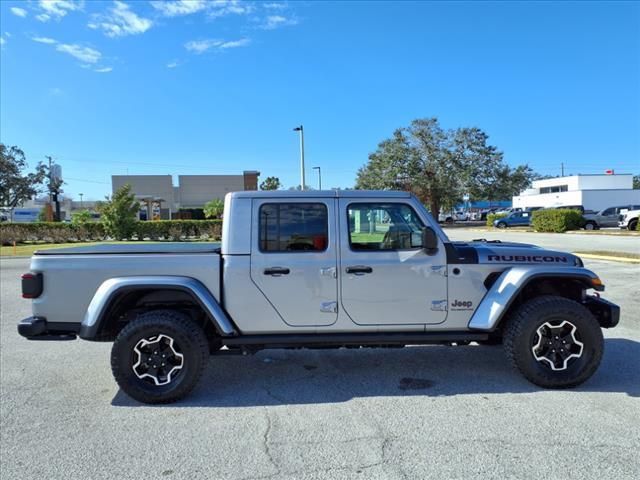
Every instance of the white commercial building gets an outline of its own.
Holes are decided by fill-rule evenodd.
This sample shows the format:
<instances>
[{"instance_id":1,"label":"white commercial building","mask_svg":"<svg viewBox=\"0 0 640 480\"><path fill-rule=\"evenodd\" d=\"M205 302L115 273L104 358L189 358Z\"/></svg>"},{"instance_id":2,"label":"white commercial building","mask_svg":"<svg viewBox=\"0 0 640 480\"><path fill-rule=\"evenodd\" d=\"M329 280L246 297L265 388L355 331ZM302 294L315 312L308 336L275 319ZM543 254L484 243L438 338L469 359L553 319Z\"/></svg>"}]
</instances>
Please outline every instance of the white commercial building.
<instances>
[{"instance_id":1,"label":"white commercial building","mask_svg":"<svg viewBox=\"0 0 640 480\"><path fill-rule=\"evenodd\" d=\"M178 185L173 186L173 175L112 175L112 189L114 193L121 187L127 184L131 186L133 195L142 203L141 219L149 219L153 218L168 219L175 218L181 209L202 209L207 202L214 199L224 199L225 194L235 191L258 190L259 171L245 171L239 175L178 175Z\"/></svg>"},{"instance_id":2,"label":"white commercial building","mask_svg":"<svg viewBox=\"0 0 640 480\"><path fill-rule=\"evenodd\" d=\"M640 190L633 190L633 174L586 174L532 181L532 187L513 197L513 207L527 208L540 207L583 206L585 210L593 210L597 211L609 207L640 203Z\"/></svg>"}]
</instances>

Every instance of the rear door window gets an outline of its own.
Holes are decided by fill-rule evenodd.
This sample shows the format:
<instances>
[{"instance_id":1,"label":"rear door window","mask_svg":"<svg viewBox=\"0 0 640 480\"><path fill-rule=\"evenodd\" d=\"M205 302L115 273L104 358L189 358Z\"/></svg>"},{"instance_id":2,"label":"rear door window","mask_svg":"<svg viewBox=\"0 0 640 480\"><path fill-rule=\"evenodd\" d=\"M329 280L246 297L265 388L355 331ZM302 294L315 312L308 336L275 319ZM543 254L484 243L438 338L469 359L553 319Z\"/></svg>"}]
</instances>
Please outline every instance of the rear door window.
<instances>
[{"instance_id":1,"label":"rear door window","mask_svg":"<svg viewBox=\"0 0 640 480\"><path fill-rule=\"evenodd\" d=\"M259 213L260 220L259 229L259 245L262 252L315 252L327 250L328 241L328 217L326 205L320 203L270 203L261 205Z\"/></svg>"}]
</instances>

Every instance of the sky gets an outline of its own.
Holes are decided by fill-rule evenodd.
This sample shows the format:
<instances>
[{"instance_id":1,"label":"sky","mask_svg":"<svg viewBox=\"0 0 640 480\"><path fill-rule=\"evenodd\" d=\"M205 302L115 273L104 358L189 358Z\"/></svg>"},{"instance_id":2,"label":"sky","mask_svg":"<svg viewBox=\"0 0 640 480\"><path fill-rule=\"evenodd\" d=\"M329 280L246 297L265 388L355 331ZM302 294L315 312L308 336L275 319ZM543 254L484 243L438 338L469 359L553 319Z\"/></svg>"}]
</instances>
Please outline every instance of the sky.
<instances>
[{"instance_id":1,"label":"sky","mask_svg":"<svg viewBox=\"0 0 640 480\"><path fill-rule=\"evenodd\" d=\"M437 117L445 129L471 125L485 130L511 166L527 164L541 174L559 175L564 162L564 173L640 173L640 4L635 2L393 2L85 1L2 1L0 5L0 141L23 149L31 166L51 155L62 167L65 193L73 198L100 199L111 192L111 174L173 174L214 174L241 174L243 170L260 170L262 179L276 175L286 187L299 185L299 142L294 127L304 124L307 184L317 186L316 166L321 166L323 188L354 186L357 170L381 141L416 118Z\"/></svg>"}]
</instances>

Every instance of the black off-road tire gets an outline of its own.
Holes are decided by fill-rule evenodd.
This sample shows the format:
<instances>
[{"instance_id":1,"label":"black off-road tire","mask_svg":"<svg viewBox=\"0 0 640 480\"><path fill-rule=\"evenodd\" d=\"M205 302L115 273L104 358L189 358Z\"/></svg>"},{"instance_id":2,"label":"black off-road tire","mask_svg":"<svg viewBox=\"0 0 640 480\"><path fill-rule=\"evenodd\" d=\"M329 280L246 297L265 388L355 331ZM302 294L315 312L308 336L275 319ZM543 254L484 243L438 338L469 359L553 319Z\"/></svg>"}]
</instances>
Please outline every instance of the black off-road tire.
<instances>
[{"instance_id":1,"label":"black off-road tire","mask_svg":"<svg viewBox=\"0 0 640 480\"><path fill-rule=\"evenodd\" d=\"M601 327L591 312L578 302L560 296L541 296L526 302L509 315L505 328L503 342L506 354L511 363L533 384L546 388L561 389L577 386L591 377L599 366L604 350L604 342ZM566 365L566 369L555 371L543 362L537 361L532 351L538 328L546 322L559 322L566 320L576 327L576 334L584 345L582 355Z\"/></svg>"},{"instance_id":2,"label":"black off-road tire","mask_svg":"<svg viewBox=\"0 0 640 480\"><path fill-rule=\"evenodd\" d=\"M638 221L636 218L635 220L631 220L628 224L628 230L633 231L637 230L638 222Z\"/></svg>"},{"instance_id":3,"label":"black off-road tire","mask_svg":"<svg viewBox=\"0 0 640 480\"><path fill-rule=\"evenodd\" d=\"M171 310L157 310L143 313L124 327L117 336L111 351L111 365L114 378L122 390L132 398L141 402L151 404L170 403L178 400L189 394L201 377L210 353L208 341L203 330L186 315L180 312ZM133 349L143 339L148 339L162 334L173 339L176 350L183 355L183 365L181 369L170 382L164 385L155 385L148 380L139 378L134 371L133 366L137 355Z\"/></svg>"}]
</instances>

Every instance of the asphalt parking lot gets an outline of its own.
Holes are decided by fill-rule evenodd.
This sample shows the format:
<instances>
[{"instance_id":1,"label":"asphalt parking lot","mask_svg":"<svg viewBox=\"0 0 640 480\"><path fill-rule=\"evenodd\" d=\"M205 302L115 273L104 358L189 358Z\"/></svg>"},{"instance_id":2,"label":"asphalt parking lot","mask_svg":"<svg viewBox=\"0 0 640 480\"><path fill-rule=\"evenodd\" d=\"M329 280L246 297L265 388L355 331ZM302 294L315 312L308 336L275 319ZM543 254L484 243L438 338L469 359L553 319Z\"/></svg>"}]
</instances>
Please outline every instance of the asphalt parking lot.
<instances>
[{"instance_id":1,"label":"asphalt parking lot","mask_svg":"<svg viewBox=\"0 0 640 480\"><path fill-rule=\"evenodd\" d=\"M0 478L5 479L45 479L159 478L176 479L223 478L254 479L361 478L365 479L476 478L640 479L640 308L639 266L585 260L586 266L599 273L607 286L606 297L623 306L621 326L606 332L606 352L600 369L586 384L570 391L545 391L532 386L506 364L501 347L422 347L395 349L269 351L250 357L212 357L202 383L185 402L167 406L145 406L132 401L117 389L109 368L110 344L82 342L29 342L16 335L16 322L30 314L29 303L19 297L19 274L29 269L27 259L1 259L0 390Z\"/></svg>"}]
</instances>

